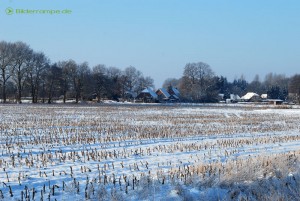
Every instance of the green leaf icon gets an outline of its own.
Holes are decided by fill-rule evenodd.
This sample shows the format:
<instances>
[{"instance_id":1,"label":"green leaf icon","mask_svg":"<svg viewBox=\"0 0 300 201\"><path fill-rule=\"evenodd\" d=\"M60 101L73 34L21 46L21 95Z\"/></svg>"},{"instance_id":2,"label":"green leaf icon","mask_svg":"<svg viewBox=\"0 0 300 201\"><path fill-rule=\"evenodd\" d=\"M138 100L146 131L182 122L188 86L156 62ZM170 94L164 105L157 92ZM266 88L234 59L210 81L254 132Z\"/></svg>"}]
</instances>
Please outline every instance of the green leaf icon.
<instances>
[{"instance_id":1,"label":"green leaf icon","mask_svg":"<svg viewBox=\"0 0 300 201\"><path fill-rule=\"evenodd\" d=\"M10 7L7 7L9 8L5 8L7 9L5 10L7 15L12 15L14 13L14 9Z\"/></svg>"}]
</instances>

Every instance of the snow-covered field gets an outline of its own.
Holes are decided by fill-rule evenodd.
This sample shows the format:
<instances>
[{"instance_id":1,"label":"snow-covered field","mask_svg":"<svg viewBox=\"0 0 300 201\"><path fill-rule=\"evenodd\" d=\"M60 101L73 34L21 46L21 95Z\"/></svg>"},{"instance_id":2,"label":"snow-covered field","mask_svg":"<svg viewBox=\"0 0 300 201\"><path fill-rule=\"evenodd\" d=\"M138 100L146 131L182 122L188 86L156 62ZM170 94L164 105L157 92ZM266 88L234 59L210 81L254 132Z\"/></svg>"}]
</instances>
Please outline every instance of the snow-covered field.
<instances>
[{"instance_id":1,"label":"snow-covered field","mask_svg":"<svg viewBox=\"0 0 300 201\"><path fill-rule=\"evenodd\" d=\"M175 105L101 105L96 106L54 105L23 105L0 105L0 200L240 200L244 198L250 200L258 200L263 197L278 199L285 198L296 200L300 196L298 188L299 179L300 127L300 109L283 109L266 106L262 107L250 106L229 107L222 105ZM253 190L260 181L271 189L265 194ZM295 183L290 187L286 184L292 177ZM283 190L280 195L272 192L272 188L276 193L276 188ZM285 183L283 188L280 182ZM241 188L249 190L244 192Z\"/></svg>"}]
</instances>

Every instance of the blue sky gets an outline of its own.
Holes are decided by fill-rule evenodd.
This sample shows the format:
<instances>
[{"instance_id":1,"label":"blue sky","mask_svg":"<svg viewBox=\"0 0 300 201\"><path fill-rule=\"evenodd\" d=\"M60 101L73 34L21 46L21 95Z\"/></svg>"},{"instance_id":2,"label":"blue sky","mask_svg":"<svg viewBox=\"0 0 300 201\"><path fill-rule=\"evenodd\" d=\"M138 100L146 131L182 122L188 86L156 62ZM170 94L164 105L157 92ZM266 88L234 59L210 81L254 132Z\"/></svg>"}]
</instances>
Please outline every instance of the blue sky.
<instances>
[{"instance_id":1,"label":"blue sky","mask_svg":"<svg viewBox=\"0 0 300 201\"><path fill-rule=\"evenodd\" d=\"M43 51L54 62L61 60L72 59L78 62L88 61L91 67L99 63L118 67L122 69L131 65L142 71L144 75L148 75L154 78L156 87L160 87L165 79L171 77L180 78L186 63L202 61L209 64L212 68L216 75L222 75L231 80L242 75L250 82L257 73L263 79L267 73L272 72L289 76L300 72L300 1L292 0L266 0L262 1L254 0L219 0L111 0L0 0L0 40L11 41L24 41L37 51ZM73 11L71 15L6 15L4 10L8 7L27 9L68 9Z\"/></svg>"}]
</instances>

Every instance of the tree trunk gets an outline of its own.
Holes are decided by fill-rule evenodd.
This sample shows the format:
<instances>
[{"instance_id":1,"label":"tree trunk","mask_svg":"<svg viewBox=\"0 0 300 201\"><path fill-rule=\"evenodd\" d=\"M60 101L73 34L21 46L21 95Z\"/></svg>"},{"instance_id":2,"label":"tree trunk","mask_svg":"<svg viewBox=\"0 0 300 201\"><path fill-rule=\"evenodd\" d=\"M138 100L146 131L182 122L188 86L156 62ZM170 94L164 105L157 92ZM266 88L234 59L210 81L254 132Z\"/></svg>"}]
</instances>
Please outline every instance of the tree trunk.
<instances>
[{"instance_id":1,"label":"tree trunk","mask_svg":"<svg viewBox=\"0 0 300 201\"><path fill-rule=\"evenodd\" d=\"M43 81L42 94L42 103L45 103L45 85Z\"/></svg>"},{"instance_id":2,"label":"tree trunk","mask_svg":"<svg viewBox=\"0 0 300 201\"><path fill-rule=\"evenodd\" d=\"M3 103L6 103L6 81L3 81L2 92Z\"/></svg>"},{"instance_id":3,"label":"tree trunk","mask_svg":"<svg viewBox=\"0 0 300 201\"><path fill-rule=\"evenodd\" d=\"M22 103L21 99L22 97L22 77L20 73L20 67L18 68L17 77L17 83L18 81L17 86L17 92L18 90L17 95L17 101L18 103Z\"/></svg>"},{"instance_id":4,"label":"tree trunk","mask_svg":"<svg viewBox=\"0 0 300 201\"><path fill-rule=\"evenodd\" d=\"M48 96L48 103L50 104L52 100L52 97L53 93L52 95L53 87L53 81L52 81L49 89Z\"/></svg>"},{"instance_id":5,"label":"tree trunk","mask_svg":"<svg viewBox=\"0 0 300 201\"><path fill-rule=\"evenodd\" d=\"M79 101L79 100L80 94L79 96L80 92L77 91L76 94L76 103L80 102Z\"/></svg>"},{"instance_id":6,"label":"tree trunk","mask_svg":"<svg viewBox=\"0 0 300 201\"><path fill-rule=\"evenodd\" d=\"M68 92L64 91L63 98L63 103L66 103L66 93Z\"/></svg>"},{"instance_id":7,"label":"tree trunk","mask_svg":"<svg viewBox=\"0 0 300 201\"><path fill-rule=\"evenodd\" d=\"M2 95L3 103L6 103L6 82L5 69L2 68L2 77L3 81L2 90Z\"/></svg>"},{"instance_id":8,"label":"tree trunk","mask_svg":"<svg viewBox=\"0 0 300 201\"><path fill-rule=\"evenodd\" d=\"M32 84L31 88L32 102L33 103L35 103L35 88L33 84Z\"/></svg>"},{"instance_id":9,"label":"tree trunk","mask_svg":"<svg viewBox=\"0 0 300 201\"><path fill-rule=\"evenodd\" d=\"M38 90L36 90L35 95L35 103L38 103Z\"/></svg>"},{"instance_id":10,"label":"tree trunk","mask_svg":"<svg viewBox=\"0 0 300 201\"><path fill-rule=\"evenodd\" d=\"M22 103L21 99L22 95L22 88L21 81L18 81L18 98L17 96L18 100L17 101L18 103Z\"/></svg>"}]
</instances>

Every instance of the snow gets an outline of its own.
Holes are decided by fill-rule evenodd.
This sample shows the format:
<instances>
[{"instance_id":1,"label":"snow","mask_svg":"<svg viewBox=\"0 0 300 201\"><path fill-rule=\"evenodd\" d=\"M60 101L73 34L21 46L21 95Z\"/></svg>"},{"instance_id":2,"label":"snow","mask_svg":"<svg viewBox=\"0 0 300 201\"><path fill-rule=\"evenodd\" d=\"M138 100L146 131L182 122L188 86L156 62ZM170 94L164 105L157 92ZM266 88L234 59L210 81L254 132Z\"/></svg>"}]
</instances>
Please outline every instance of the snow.
<instances>
[{"instance_id":1,"label":"snow","mask_svg":"<svg viewBox=\"0 0 300 201\"><path fill-rule=\"evenodd\" d=\"M261 97L263 99L267 99L268 98L268 94L262 94Z\"/></svg>"},{"instance_id":2,"label":"snow","mask_svg":"<svg viewBox=\"0 0 300 201\"><path fill-rule=\"evenodd\" d=\"M259 97L259 95L253 92L248 92L247 94L241 97L241 99L246 100L248 100L255 96L258 97Z\"/></svg>"},{"instance_id":3,"label":"snow","mask_svg":"<svg viewBox=\"0 0 300 201\"><path fill-rule=\"evenodd\" d=\"M271 157L277 154L291 153L300 149L299 123L300 113L299 109L250 108L246 107L194 106L167 106L159 105L150 107L146 105L138 107L134 105L96 106L77 106L71 105L63 106L23 105L10 105L0 106L1 115L0 120L1 131L0 136L0 174L1 188L6 200L17 200L26 186L31 194L36 189L35 201L40 199L45 184L46 188L43 199L47 200L49 194L51 200L83 200L88 189L92 189L91 182L97 193L86 200L99 200L97 196L109 198L115 189L115 195L120 200L181 200L185 197L191 200L201 197L205 200L217 200L228 196L228 190L212 185L198 187L202 180L192 176L193 185L189 186L180 180L173 182L169 181L162 185L163 176L176 171L199 165L222 163L263 156ZM128 179L130 184L127 194L124 183L124 174ZM136 177L140 182L133 191L131 182ZM113 178L117 178L117 188L112 184ZM51 188L55 185L59 186L52 195ZM12 188L14 196L10 196L8 185ZM287 177L292 177L295 173L287 172ZM109 183L103 184L105 176ZM123 184L119 188L119 178Z\"/></svg>"}]
</instances>

